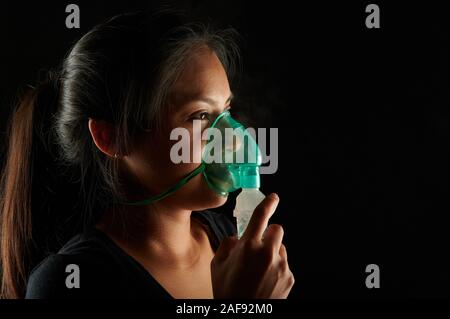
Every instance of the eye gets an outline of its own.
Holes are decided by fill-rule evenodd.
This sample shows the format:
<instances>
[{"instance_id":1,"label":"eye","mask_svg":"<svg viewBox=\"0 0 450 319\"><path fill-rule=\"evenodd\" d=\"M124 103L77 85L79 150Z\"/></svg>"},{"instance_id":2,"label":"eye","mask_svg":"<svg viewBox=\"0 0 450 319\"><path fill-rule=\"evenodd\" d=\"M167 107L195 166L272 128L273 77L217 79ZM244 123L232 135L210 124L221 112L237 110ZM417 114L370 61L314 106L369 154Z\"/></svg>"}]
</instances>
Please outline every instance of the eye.
<instances>
[{"instance_id":1,"label":"eye","mask_svg":"<svg viewBox=\"0 0 450 319\"><path fill-rule=\"evenodd\" d=\"M194 114L191 118L191 120L209 120L210 115L209 114L208 112L199 112L201 113Z\"/></svg>"}]
</instances>

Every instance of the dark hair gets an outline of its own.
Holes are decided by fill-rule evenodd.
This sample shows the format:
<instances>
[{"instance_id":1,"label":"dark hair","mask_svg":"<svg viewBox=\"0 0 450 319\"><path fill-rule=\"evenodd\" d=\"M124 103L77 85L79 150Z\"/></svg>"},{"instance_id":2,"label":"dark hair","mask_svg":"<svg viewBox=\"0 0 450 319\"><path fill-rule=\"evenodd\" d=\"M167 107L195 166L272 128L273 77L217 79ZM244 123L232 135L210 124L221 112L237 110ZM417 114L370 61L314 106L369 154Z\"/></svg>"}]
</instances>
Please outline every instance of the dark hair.
<instances>
[{"instance_id":1,"label":"dark hair","mask_svg":"<svg viewBox=\"0 0 450 319\"><path fill-rule=\"evenodd\" d=\"M88 127L88 118L103 120L113 124L115 131L113 140L119 153L126 154L131 141L144 130L160 130L163 126L162 118L166 113L166 101L172 85L181 72L186 60L196 49L206 45L216 53L231 78L234 74L239 56L234 39L236 34L232 29L217 31L203 24L188 22L183 15L165 11L152 14L139 12L117 16L95 27L81 38L73 47L59 68L47 74L35 89L28 89L10 120L8 152L1 182L1 230L2 296L8 298L22 298L29 272L32 266L47 253L56 249L67 239L68 232L78 230L78 225L91 225L117 199L126 196L120 177L117 160L100 152L93 142ZM64 207L54 199L64 190L70 192L77 208L69 207L71 203ZM84 210L74 215L65 215L60 211L77 211L81 206ZM62 238L57 236L58 231L63 234Z\"/></svg>"}]
</instances>

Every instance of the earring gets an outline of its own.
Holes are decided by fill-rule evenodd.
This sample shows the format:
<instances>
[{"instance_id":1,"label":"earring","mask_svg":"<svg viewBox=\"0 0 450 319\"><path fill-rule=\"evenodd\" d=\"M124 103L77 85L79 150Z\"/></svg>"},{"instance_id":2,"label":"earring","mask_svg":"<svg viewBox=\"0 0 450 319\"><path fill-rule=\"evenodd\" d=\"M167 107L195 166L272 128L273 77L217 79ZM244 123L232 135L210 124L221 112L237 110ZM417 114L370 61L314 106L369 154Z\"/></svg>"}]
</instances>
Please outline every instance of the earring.
<instances>
[{"instance_id":1,"label":"earring","mask_svg":"<svg viewBox=\"0 0 450 319\"><path fill-rule=\"evenodd\" d=\"M118 153L115 153L113 157L117 159L119 157Z\"/></svg>"}]
</instances>

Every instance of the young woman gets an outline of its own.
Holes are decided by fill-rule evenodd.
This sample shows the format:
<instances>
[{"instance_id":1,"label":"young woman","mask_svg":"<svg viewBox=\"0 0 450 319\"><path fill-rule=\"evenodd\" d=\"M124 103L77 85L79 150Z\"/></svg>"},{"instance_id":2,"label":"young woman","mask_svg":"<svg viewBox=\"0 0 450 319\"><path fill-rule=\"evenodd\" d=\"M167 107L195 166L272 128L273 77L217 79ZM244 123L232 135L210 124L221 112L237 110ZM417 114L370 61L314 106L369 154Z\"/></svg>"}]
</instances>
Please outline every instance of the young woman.
<instances>
[{"instance_id":1,"label":"young woman","mask_svg":"<svg viewBox=\"0 0 450 319\"><path fill-rule=\"evenodd\" d=\"M232 96L228 79L235 69L237 54L231 31L213 31L199 24L188 23L177 14L160 12L152 15L141 13L121 15L95 27L74 45L58 71L50 74L47 79L25 95L14 114L10 126L9 148L2 181L1 249L2 263L2 296L9 298L286 298L295 282L288 265L286 249L282 243L283 231L281 226L273 224L266 228L278 202L278 197L274 194L268 196L257 208L243 237L238 240L235 235L235 227L225 216L205 210L225 204L226 199L210 189L200 173L171 195L145 206L122 205L162 193L196 168L199 163L173 163L170 158L170 147L176 142L169 139L172 128L187 128L193 139L193 120L199 120L205 130L219 114L230 107ZM58 194L64 190L71 195L76 203L77 214L68 218L64 211L71 210L71 201L66 203ZM73 237L61 248L57 245L71 233L79 230L76 220L83 220L83 231ZM75 269L79 280L74 286L70 278ZM81 185L81 192L76 192L76 185Z\"/></svg>"}]
</instances>

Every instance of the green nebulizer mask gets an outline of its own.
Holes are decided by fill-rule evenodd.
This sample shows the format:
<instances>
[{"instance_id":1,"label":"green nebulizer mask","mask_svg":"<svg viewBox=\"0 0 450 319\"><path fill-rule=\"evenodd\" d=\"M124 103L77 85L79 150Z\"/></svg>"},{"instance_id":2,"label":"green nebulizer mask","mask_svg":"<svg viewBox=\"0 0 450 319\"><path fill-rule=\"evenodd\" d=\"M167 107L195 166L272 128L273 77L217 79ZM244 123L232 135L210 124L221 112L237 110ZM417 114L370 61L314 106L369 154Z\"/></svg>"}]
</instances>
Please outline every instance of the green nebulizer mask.
<instances>
[{"instance_id":1,"label":"green nebulizer mask","mask_svg":"<svg viewBox=\"0 0 450 319\"><path fill-rule=\"evenodd\" d=\"M242 191L236 199L236 206L233 214L237 220L237 234L239 239L244 232L255 208L265 197L259 190L260 184L259 168L261 164L261 154L258 146L254 138L244 126L232 118L228 110L218 115L211 126L207 128L206 135L207 142L203 151L201 164L194 170L176 184L160 194L144 200L135 202L123 202L119 204L137 206L148 205L167 197L187 183L194 177L201 173L210 188L222 197L242 187Z\"/></svg>"},{"instance_id":2,"label":"green nebulizer mask","mask_svg":"<svg viewBox=\"0 0 450 319\"><path fill-rule=\"evenodd\" d=\"M227 110L218 116L206 133L208 138L202 157L202 162L205 166L203 174L210 188L224 196L240 188L259 188L260 184L259 167L261 164L261 155L257 143L251 134L246 130L242 124L233 119Z\"/></svg>"}]
</instances>

